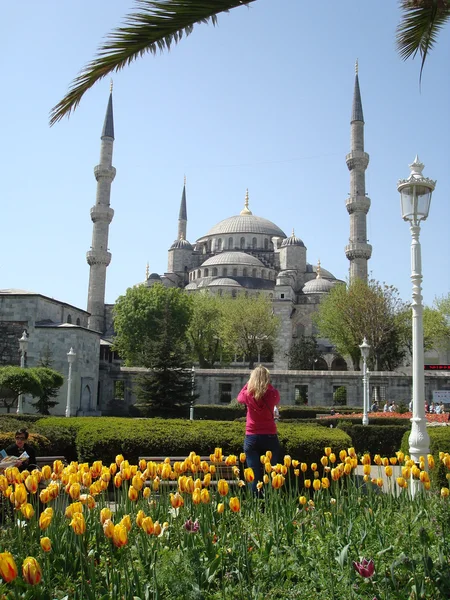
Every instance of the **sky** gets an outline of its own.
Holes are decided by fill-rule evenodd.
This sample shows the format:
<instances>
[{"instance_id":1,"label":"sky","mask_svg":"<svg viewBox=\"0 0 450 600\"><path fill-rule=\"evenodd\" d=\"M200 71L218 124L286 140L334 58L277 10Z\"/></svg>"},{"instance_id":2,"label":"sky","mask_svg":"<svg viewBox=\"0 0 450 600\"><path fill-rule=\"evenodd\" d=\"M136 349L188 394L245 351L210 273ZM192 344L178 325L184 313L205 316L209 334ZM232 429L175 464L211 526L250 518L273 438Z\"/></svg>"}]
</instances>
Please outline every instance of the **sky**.
<instances>
[{"instance_id":1,"label":"sky","mask_svg":"<svg viewBox=\"0 0 450 600\"><path fill-rule=\"evenodd\" d=\"M274 222L289 236L293 228L306 245L308 262L321 265L340 279L347 279L349 264L344 252L349 236L349 218L345 206L351 180L344 158L350 150L350 120L356 58L359 63L359 76L365 122L365 149L371 159L366 175L366 190L372 202L367 221L369 242L374 247L368 269L373 278L396 286L403 300L411 298L409 225L401 220L397 181L410 175L409 166L417 153L425 166L424 175L437 181L429 216L421 230L424 302L429 304L450 290L449 200L450 196L450 27L445 27L428 59L419 85L420 60L403 62L395 49L395 32L400 16L396 0L354 0L311 2L304 0L262 0L219 16L218 26L201 24L169 52L144 56L113 77L115 139L113 164L117 170L110 201L115 213L108 238L112 259L107 271L106 302L112 303L131 286L143 281L148 260L151 272L165 273L168 249L177 236L177 222L184 177L187 181L188 240L192 243L221 220L240 213L248 187L251 212ZM89 272L85 257L92 238L91 207L95 204L96 184L93 169L99 163L101 133L109 94L110 78L102 79L84 98L71 117L49 128L48 112L63 97L76 74L92 58L105 35L120 24L135 3L122 0L97 0L93 2L27 1L4 3L1 23L3 92L0 97L1 140L0 149L0 188L1 220L0 289L17 288L36 292L86 309Z\"/></svg>"}]
</instances>

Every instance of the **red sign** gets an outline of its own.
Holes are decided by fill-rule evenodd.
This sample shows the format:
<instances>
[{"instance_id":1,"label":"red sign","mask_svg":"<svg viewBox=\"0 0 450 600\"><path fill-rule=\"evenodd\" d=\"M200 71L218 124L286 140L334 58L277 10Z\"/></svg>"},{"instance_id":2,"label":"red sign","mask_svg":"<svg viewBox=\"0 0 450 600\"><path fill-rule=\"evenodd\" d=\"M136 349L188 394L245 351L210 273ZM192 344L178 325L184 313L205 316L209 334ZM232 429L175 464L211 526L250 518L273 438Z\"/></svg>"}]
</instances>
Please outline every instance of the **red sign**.
<instances>
[{"instance_id":1,"label":"red sign","mask_svg":"<svg viewBox=\"0 0 450 600\"><path fill-rule=\"evenodd\" d=\"M427 370L449 370L450 372L450 365L424 365L424 369Z\"/></svg>"}]
</instances>

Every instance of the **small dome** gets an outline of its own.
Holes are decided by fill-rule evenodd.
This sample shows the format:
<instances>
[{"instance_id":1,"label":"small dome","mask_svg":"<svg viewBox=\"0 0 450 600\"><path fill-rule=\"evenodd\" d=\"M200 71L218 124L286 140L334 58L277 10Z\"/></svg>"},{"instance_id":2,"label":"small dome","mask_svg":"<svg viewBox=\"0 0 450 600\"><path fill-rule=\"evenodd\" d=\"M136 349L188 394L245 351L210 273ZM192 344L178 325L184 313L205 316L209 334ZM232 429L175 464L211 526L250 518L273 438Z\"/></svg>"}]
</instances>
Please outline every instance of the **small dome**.
<instances>
[{"instance_id":1,"label":"small dome","mask_svg":"<svg viewBox=\"0 0 450 600\"><path fill-rule=\"evenodd\" d=\"M155 273L151 273L148 278L149 279L156 280L160 280L161 278L159 274Z\"/></svg>"},{"instance_id":2,"label":"small dome","mask_svg":"<svg viewBox=\"0 0 450 600\"><path fill-rule=\"evenodd\" d=\"M178 239L173 242L173 243L170 248L170 250L174 249L193 250L192 246L187 240L183 239Z\"/></svg>"},{"instance_id":3,"label":"small dome","mask_svg":"<svg viewBox=\"0 0 450 600\"><path fill-rule=\"evenodd\" d=\"M235 287L242 287L238 282L230 278L217 278L212 281L212 282L208 284L208 287L222 286Z\"/></svg>"},{"instance_id":4,"label":"small dome","mask_svg":"<svg viewBox=\"0 0 450 600\"><path fill-rule=\"evenodd\" d=\"M208 286L214 278L211 276L207 277L204 277L200 279L197 283L197 288L203 288Z\"/></svg>"},{"instance_id":5,"label":"small dome","mask_svg":"<svg viewBox=\"0 0 450 600\"><path fill-rule=\"evenodd\" d=\"M295 236L294 232L292 232L292 235L284 239L281 244L281 247L292 246L296 246L305 247L305 246L302 240Z\"/></svg>"},{"instance_id":6,"label":"small dome","mask_svg":"<svg viewBox=\"0 0 450 600\"><path fill-rule=\"evenodd\" d=\"M264 267L263 263L257 258L249 254L242 252L223 252L208 259L203 263L202 263L201 267L207 267L219 265L245 265L259 267Z\"/></svg>"},{"instance_id":7,"label":"small dome","mask_svg":"<svg viewBox=\"0 0 450 600\"><path fill-rule=\"evenodd\" d=\"M307 282L304 286L302 290L304 294L309 294L328 293L334 287L334 283L328 280L321 277L318 277L314 279Z\"/></svg>"},{"instance_id":8,"label":"small dome","mask_svg":"<svg viewBox=\"0 0 450 600\"><path fill-rule=\"evenodd\" d=\"M198 286L197 285L195 282L190 282L190 283L186 285L184 289L187 290L196 290Z\"/></svg>"}]
</instances>

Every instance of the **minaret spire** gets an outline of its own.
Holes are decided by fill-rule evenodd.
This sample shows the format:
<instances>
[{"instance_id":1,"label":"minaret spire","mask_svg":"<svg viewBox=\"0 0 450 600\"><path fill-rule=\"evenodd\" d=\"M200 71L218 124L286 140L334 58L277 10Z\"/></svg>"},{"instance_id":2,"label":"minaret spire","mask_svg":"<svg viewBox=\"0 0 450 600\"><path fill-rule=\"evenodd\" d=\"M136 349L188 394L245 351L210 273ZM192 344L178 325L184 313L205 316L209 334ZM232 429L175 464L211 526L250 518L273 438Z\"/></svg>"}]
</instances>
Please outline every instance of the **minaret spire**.
<instances>
[{"instance_id":1,"label":"minaret spire","mask_svg":"<svg viewBox=\"0 0 450 600\"><path fill-rule=\"evenodd\" d=\"M184 178L184 182L180 207L178 222L178 232L177 239L186 239L187 225L187 218L186 195L186 175Z\"/></svg>"},{"instance_id":2,"label":"minaret spire","mask_svg":"<svg viewBox=\"0 0 450 600\"><path fill-rule=\"evenodd\" d=\"M369 156L364 150L364 121L358 74L358 61L355 63L355 79L351 120L351 151L346 157L346 161L350 174L350 192L346 202L346 207L350 217L350 232L349 243L344 250L350 262L350 270L349 275L350 283L356 279L368 280L368 261L371 256L372 248L367 239L367 227L366 218L371 202L365 191L365 174L369 161Z\"/></svg>"},{"instance_id":3,"label":"minaret spire","mask_svg":"<svg viewBox=\"0 0 450 600\"><path fill-rule=\"evenodd\" d=\"M111 184L117 171L112 165L114 137L113 104L112 99L112 83L101 138L100 163L93 169L97 182L96 204L90 209L93 226L92 245L86 256L90 269L87 312L91 313L87 324L89 328L103 333L105 329L105 304L106 270L111 260L111 255L108 249L109 226L114 216L114 211L110 207Z\"/></svg>"}]
</instances>

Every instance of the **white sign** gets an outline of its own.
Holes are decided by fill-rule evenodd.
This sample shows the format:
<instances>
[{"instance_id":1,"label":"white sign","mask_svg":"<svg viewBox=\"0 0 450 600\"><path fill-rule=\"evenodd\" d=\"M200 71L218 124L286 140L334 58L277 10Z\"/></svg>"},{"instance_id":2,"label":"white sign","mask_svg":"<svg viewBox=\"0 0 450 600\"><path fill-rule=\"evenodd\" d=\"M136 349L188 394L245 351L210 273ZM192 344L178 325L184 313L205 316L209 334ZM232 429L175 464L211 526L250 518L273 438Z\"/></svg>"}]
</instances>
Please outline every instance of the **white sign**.
<instances>
[{"instance_id":1,"label":"white sign","mask_svg":"<svg viewBox=\"0 0 450 600\"><path fill-rule=\"evenodd\" d=\"M450 390L442 390L438 391L433 391L433 402L439 402L450 403Z\"/></svg>"}]
</instances>

